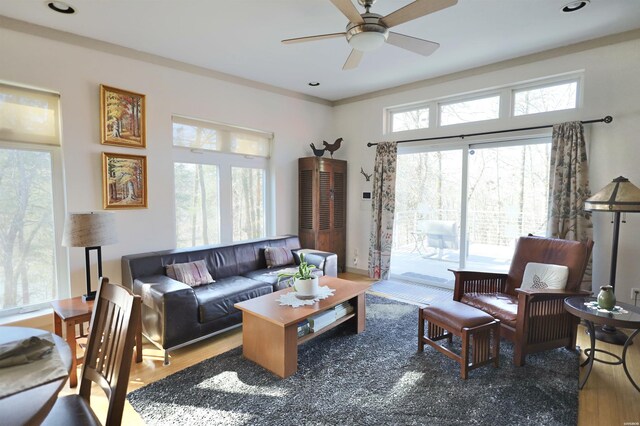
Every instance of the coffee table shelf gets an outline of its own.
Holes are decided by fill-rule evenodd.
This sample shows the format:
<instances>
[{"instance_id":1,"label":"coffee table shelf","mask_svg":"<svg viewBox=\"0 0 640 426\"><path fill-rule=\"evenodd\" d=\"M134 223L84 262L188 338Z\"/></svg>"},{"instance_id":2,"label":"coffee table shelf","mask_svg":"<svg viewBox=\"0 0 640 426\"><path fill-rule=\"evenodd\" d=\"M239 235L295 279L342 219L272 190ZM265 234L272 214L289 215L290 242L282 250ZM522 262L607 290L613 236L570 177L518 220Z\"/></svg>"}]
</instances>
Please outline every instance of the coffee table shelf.
<instances>
[{"instance_id":1,"label":"coffee table shelf","mask_svg":"<svg viewBox=\"0 0 640 426\"><path fill-rule=\"evenodd\" d=\"M280 306L279 297L293 289L286 289L235 304L236 308L243 312L242 326L243 332L243 356L285 379L297 371L298 346L340 325L349 326L355 333L362 333L365 328L365 293L370 287L370 283L358 283L334 277L320 277L320 285L327 286L335 290L334 295L313 304L294 308L290 306ZM298 338L297 329L299 323L318 313L333 308L348 299L351 303L355 311L342 317L318 331Z\"/></svg>"},{"instance_id":2,"label":"coffee table shelf","mask_svg":"<svg viewBox=\"0 0 640 426\"><path fill-rule=\"evenodd\" d=\"M352 313L340 318L332 323L326 326L318 331L309 333L303 336L298 339L298 345L302 344L330 330L351 319L357 315L354 313Z\"/></svg>"}]
</instances>

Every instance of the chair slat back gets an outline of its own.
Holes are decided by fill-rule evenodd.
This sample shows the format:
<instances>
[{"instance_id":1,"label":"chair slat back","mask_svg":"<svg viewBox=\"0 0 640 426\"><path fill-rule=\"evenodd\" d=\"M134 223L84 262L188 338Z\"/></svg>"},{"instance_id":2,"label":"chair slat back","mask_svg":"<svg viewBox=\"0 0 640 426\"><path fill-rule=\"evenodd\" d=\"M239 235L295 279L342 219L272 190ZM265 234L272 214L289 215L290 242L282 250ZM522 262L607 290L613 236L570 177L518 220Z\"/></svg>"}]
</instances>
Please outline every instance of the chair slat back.
<instances>
[{"instance_id":1,"label":"chair slat back","mask_svg":"<svg viewBox=\"0 0 640 426\"><path fill-rule=\"evenodd\" d=\"M123 287L109 283L108 278L102 278L94 306L91 322L91 330L85 354L80 389L80 395L89 402L92 382L96 383L103 389L109 400L109 404L106 425L119 425L121 421L131 365L136 330L140 316L140 301L128 290Z\"/></svg>"}]
</instances>

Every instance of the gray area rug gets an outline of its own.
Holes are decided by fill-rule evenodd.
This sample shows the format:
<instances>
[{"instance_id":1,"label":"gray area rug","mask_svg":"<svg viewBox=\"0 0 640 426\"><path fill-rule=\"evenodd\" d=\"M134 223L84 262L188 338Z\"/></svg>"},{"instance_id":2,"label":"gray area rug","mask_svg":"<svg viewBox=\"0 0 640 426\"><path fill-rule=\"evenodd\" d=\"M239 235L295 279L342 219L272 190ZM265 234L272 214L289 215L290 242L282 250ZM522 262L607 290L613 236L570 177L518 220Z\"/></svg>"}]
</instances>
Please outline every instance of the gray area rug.
<instances>
[{"instance_id":1,"label":"gray area rug","mask_svg":"<svg viewBox=\"0 0 640 426\"><path fill-rule=\"evenodd\" d=\"M579 353L560 349L529 356L525 367L515 368L511 362L513 347L503 340L501 345L500 368L485 366L470 372L467 381L460 379L458 364L428 346L423 353L417 353L417 307L367 294L367 330L357 336L338 327L299 347L299 370L295 375L283 380L242 357L241 347L202 362L130 393L127 398L148 425L180 424L197 425L520 425L573 425L577 424Z\"/></svg>"},{"instance_id":2,"label":"gray area rug","mask_svg":"<svg viewBox=\"0 0 640 426\"><path fill-rule=\"evenodd\" d=\"M423 305L428 305L436 303L443 300L452 300L453 296L453 291L447 289L415 283L404 282L395 280L382 280L374 283L370 289L375 292L384 294L411 303Z\"/></svg>"}]
</instances>

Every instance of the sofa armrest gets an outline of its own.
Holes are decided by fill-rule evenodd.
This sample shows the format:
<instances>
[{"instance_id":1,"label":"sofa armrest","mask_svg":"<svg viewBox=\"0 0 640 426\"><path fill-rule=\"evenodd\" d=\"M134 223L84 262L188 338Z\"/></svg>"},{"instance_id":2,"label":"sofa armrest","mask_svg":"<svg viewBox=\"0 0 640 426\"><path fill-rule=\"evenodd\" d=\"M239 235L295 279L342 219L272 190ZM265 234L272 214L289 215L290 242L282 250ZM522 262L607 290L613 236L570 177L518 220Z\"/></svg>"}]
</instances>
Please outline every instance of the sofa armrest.
<instances>
[{"instance_id":1,"label":"sofa armrest","mask_svg":"<svg viewBox=\"0 0 640 426\"><path fill-rule=\"evenodd\" d=\"M455 282L453 299L459 302L465 293L500 293L504 292L506 285L507 274L503 273L496 273L458 270L454 269L448 269L455 275Z\"/></svg>"},{"instance_id":2,"label":"sofa armrest","mask_svg":"<svg viewBox=\"0 0 640 426\"><path fill-rule=\"evenodd\" d=\"M313 265L322 270L324 276L328 276L337 277L338 265L338 259L336 254L328 252L311 249L300 249L292 251L296 265L300 265L300 253L304 253L305 261Z\"/></svg>"},{"instance_id":3,"label":"sofa armrest","mask_svg":"<svg viewBox=\"0 0 640 426\"><path fill-rule=\"evenodd\" d=\"M147 336L159 343L163 347L172 346L172 342L180 338L181 330L190 330L197 321L198 303L192 287L163 275L154 275L156 276L142 277L134 280L133 285L134 294L141 296L143 311L142 320L143 330Z\"/></svg>"},{"instance_id":4,"label":"sofa armrest","mask_svg":"<svg viewBox=\"0 0 640 426\"><path fill-rule=\"evenodd\" d=\"M524 289L518 288L514 290L518 293L518 298L520 295L524 295L527 297L550 298L563 298L577 296L590 296L592 292L585 290L577 290L555 289Z\"/></svg>"}]
</instances>

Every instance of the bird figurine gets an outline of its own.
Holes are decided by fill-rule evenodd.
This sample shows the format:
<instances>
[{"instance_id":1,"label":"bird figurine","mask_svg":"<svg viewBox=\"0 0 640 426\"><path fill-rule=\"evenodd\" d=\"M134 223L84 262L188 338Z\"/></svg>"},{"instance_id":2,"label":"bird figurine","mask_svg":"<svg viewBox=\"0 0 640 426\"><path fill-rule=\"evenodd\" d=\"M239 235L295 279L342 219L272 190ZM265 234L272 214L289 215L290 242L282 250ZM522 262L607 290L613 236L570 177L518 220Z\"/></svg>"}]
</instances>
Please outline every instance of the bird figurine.
<instances>
[{"instance_id":1,"label":"bird figurine","mask_svg":"<svg viewBox=\"0 0 640 426\"><path fill-rule=\"evenodd\" d=\"M312 148L314 155L318 157L322 157L324 155L325 151L325 149L317 149L313 143L311 143L310 146Z\"/></svg>"},{"instance_id":2,"label":"bird figurine","mask_svg":"<svg viewBox=\"0 0 640 426\"><path fill-rule=\"evenodd\" d=\"M372 175L373 174L366 174L362 167L361 168L361 174L363 174L365 178L366 182L369 182Z\"/></svg>"},{"instance_id":3,"label":"bird figurine","mask_svg":"<svg viewBox=\"0 0 640 426\"><path fill-rule=\"evenodd\" d=\"M343 140L343 138L339 138L332 144L327 143L329 142L323 141L323 145L325 146L325 149L329 151L331 155L331 158L333 158L333 153L339 149Z\"/></svg>"}]
</instances>

